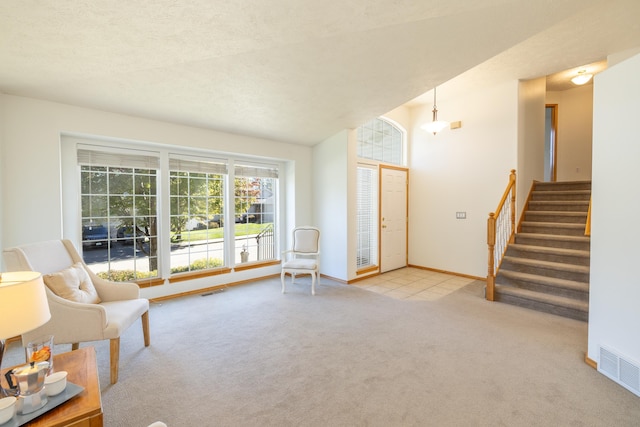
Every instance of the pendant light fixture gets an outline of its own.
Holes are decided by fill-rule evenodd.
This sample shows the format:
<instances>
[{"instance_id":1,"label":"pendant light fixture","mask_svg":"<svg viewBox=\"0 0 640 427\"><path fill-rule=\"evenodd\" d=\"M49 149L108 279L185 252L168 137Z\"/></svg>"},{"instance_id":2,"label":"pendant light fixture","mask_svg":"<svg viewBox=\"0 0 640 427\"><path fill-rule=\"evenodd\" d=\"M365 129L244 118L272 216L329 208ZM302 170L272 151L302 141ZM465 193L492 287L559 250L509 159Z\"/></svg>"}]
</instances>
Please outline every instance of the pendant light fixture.
<instances>
[{"instance_id":1,"label":"pendant light fixture","mask_svg":"<svg viewBox=\"0 0 640 427\"><path fill-rule=\"evenodd\" d=\"M586 69L581 69L583 70L578 71L576 76L571 79L572 82L577 85L581 85L585 84L590 81L590 80L593 76L593 75L589 73L588 74Z\"/></svg>"},{"instance_id":2,"label":"pendant light fixture","mask_svg":"<svg viewBox=\"0 0 640 427\"><path fill-rule=\"evenodd\" d=\"M434 103L432 112L433 114L432 122L425 124L421 126L422 129L433 133L435 135L442 130L448 126L449 126L449 122L438 120L437 115L436 94L436 90L435 86L433 90L434 94Z\"/></svg>"}]
</instances>

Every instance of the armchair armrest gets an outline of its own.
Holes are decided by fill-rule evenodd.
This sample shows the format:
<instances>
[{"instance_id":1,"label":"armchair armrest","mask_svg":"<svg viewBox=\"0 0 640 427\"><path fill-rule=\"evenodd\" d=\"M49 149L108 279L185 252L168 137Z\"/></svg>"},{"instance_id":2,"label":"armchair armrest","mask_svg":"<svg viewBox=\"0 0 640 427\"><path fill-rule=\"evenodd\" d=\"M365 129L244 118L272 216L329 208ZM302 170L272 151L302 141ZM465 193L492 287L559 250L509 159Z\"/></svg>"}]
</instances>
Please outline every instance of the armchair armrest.
<instances>
[{"instance_id":1,"label":"armchair armrest","mask_svg":"<svg viewBox=\"0 0 640 427\"><path fill-rule=\"evenodd\" d=\"M128 282L114 282L107 280L101 278L91 272L89 272L97 292L103 302L119 301L136 299L140 297L140 288L136 283Z\"/></svg>"}]
</instances>

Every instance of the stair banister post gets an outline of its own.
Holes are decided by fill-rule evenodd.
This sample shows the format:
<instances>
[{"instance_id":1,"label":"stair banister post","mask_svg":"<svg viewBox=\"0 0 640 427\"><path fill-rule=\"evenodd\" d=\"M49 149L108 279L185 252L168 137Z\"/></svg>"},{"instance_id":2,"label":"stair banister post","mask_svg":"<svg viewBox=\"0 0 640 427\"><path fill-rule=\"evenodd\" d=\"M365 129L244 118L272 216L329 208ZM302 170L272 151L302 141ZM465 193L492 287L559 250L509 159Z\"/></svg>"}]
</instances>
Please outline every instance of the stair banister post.
<instances>
[{"instance_id":1,"label":"stair banister post","mask_svg":"<svg viewBox=\"0 0 640 427\"><path fill-rule=\"evenodd\" d=\"M511 229L511 234L509 240L510 243L513 243L515 234L516 226L516 170L512 168L509 180L510 180L511 190L511 209L510 213Z\"/></svg>"},{"instance_id":2,"label":"stair banister post","mask_svg":"<svg viewBox=\"0 0 640 427\"><path fill-rule=\"evenodd\" d=\"M496 229L496 222L495 213L489 213L489 216L487 226L488 259L488 268L486 292L486 299L489 301L494 301L495 274L494 269L494 256L496 235L495 237Z\"/></svg>"}]
</instances>

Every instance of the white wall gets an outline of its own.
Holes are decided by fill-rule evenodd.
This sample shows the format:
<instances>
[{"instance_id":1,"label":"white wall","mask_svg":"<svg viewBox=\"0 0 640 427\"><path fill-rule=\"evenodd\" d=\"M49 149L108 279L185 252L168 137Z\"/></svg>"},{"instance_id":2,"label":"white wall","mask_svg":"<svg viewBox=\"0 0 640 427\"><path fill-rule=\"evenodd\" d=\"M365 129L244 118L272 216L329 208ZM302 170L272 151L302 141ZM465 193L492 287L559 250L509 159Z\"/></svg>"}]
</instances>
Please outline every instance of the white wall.
<instances>
[{"instance_id":1,"label":"white wall","mask_svg":"<svg viewBox=\"0 0 640 427\"><path fill-rule=\"evenodd\" d=\"M349 191L348 186L350 174L356 172L349 170L348 150L350 138L353 138L353 131L344 130L313 147L313 163L314 175L313 180L313 202L315 207L314 222L321 230L321 274L345 281L349 279L349 260L356 257L348 255L354 250L349 251L349 220L351 216L349 207L348 198Z\"/></svg>"},{"instance_id":2,"label":"white wall","mask_svg":"<svg viewBox=\"0 0 640 427\"><path fill-rule=\"evenodd\" d=\"M447 85L439 86L437 103L440 119L451 121L462 121L462 128L454 130L446 129L435 136L419 128L422 124L431 121L432 104L413 108L410 146L409 243L409 264L480 277L485 277L487 273L487 242L486 231L488 214L494 211L507 185L510 170L516 168L517 159L518 115L518 81L509 81L490 87L482 87L448 98ZM466 212L467 220L456 219L457 211Z\"/></svg>"},{"instance_id":3,"label":"white wall","mask_svg":"<svg viewBox=\"0 0 640 427\"><path fill-rule=\"evenodd\" d=\"M519 82L518 101L518 136L517 140L518 154L518 161L516 169L517 182L516 189L517 202L516 223L518 223L522 213L523 206L534 180L544 181L545 129L545 101L546 81L544 77L531 80Z\"/></svg>"},{"instance_id":4,"label":"white wall","mask_svg":"<svg viewBox=\"0 0 640 427\"><path fill-rule=\"evenodd\" d=\"M295 212L295 222L308 223L312 220L313 204L311 193L311 147L254 138L88 109L27 98L0 95L2 132L2 164L1 177L2 187L1 228L4 232L0 244L2 248L49 239L58 239L64 236L62 221L60 149L60 133L65 132L99 135L127 140L141 141L190 147L202 150L269 157L286 161L290 167L287 172L289 180L284 196L289 199L285 212ZM231 280L244 280L256 275L279 272L279 266L259 270L250 270L232 275L221 275L205 279L160 286L143 290L143 294L150 297L196 289ZM290 206L295 199L295 207Z\"/></svg>"},{"instance_id":5,"label":"white wall","mask_svg":"<svg viewBox=\"0 0 640 427\"><path fill-rule=\"evenodd\" d=\"M640 277L637 266L640 259L640 230L636 216L640 209L640 199L638 195L640 149L638 123L640 112L640 54L609 68L595 77L594 88L593 156L591 264L588 354L591 359L598 361L598 345L605 345L640 364Z\"/></svg>"},{"instance_id":6,"label":"white wall","mask_svg":"<svg viewBox=\"0 0 640 427\"><path fill-rule=\"evenodd\" d=\"M546 104L558 104L557 164L557 181L591 180L592 170L592 135L593 113L593 84L557 92L551 91L546 93Z\"/></svg>"},{"instance_id":7,"label":"white wall","mask_svg":"<svg viewBox=\"0 0 640 427\"><path fill-rule=\"evenodd\" d=\"M4 149L5 141L4 143L5 128L4 126L5 120L1 120L4 116L4 97L0 96L0 201L4 201L3 194L3 175L4 165L6 158L4 155ZM5 210L1 208L4 203L0 203L0 242L4 241L3 240L3 228L4 220L3 222L4 211ZM0 266L2 266L2 261L0 261Z\"/></svg>"}]
</instances>

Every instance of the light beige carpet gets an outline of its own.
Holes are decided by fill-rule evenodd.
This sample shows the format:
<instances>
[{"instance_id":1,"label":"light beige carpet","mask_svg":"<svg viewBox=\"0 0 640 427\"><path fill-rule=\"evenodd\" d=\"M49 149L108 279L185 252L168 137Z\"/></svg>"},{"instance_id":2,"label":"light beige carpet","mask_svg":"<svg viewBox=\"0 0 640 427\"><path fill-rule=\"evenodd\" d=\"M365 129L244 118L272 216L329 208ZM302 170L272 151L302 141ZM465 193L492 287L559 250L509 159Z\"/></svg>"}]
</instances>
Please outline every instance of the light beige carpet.
<instances>
[{"instance_id":1,"label":"light beige carpet","mask_svg":"<svg viewBox=\"0 0 640 427\"><path fill-rule=\"evenodd\" d=\"M476 282L436 301L397 300L323 278L315 297L311 296L308 281L302 278L282 296L278 279L235 287L210 296L193 296L151 305L151 346L144 349L140 324L136 324L122 337L120 378L116 386L109 385L109 351L107 342L94 343L98 352L105 425L110 426L145 426L159 419L171 426L637 426L640 421L640 399L583 363L587 340L587 323L483 300L481 282ZM3 364L21 363L22 350L12 345ZM69 351L70 346L57 346L55 352Z\"/></svg>"}]
</instances>

